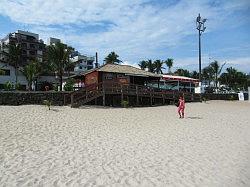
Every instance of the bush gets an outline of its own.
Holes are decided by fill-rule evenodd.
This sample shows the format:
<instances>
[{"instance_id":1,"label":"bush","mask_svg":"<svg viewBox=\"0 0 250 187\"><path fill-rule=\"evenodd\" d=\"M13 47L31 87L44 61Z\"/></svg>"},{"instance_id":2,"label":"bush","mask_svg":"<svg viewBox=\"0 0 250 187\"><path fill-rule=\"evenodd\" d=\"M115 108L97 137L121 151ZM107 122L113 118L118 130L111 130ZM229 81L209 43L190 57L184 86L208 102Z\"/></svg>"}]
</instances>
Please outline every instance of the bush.
<instances>
[{"instance_id":1,"label":"bush","mask_svg":"<svg viewBox=\"0 0 250 187\"><path fill-rule=\"evenodd\" d=\"M13 82L7 81L4 85L4 89L8 91L12 90L13 88L14 90L14 84L11 83Z\"/></svg>"},{"instance_id":2,"label":"bush","mask_svg":"<svg viewBox=\"0 0 250 187\"><path fill-rule=\"evenodd\" d=\"M230 102L231 101L235 100L233 95L230 95L229 98Z\"/></svg>"},{"instance_id":3,"label":"bush","mask_svg":"<svg viewBox=\"0 0 250 187\"><path fill-rule=\"evenodd\" d=\"M42 82L41 82L39 87L41 87L37 90L46 91L45 87L48 86L50 91L51 89L52 91L53 87L52 83L50 83L46 81Z\"/></svg>"},{"instance_id":4,"label":"bush","mask_svg":"<svg viewBox=\"0 0 250 187\"><path fill-rule=\"evenodd\" d=\"M205 102L207 101L207 98L206 97L202 97L202 101Z\"/></svg>"},{"instance_id":5,"label":"bush","mask_svg":"<svg viewBox=\"0 0 250 187\"><path fill-rule=\"evenodd\" d=\"M15 86L16 91L17 90L21 90L21 84L19 83L18 82Z\"/></svg>"},{"instance_id":6,"label":"bush","mask_svg":"<svg viewBox=\"0 0 250 187\"><path fill-rule=\"evenodd\" d=\"M125 100L124 99L121 103L122 107L127 108L129 104L129 102Z\"/></svg>"},{"instance_id":7,"label":"bush","mask_svg":"<svg viewBox=\"0 0 250 187\"><path fill-rule=\"evenodd\" d=\"M43 103L45 105L49 108L49 111L52 103L52 102L48 100L44 100Z\"/></svg>"},{"instance_id":8,"label":"bush","mask_svg":"<svg viewBox=\"0 0 250 187\"><path fill-rule=\"evenodd\" d=\"M64 90L67 91L73 91L74 84L74 82L75 84L74 79L68 79L66 82L65 86L64 84Z\"/></svg>"},{"instance_id":9,"label":"bush","mask_svg":"<svg viewBox=\"0 0 250 187\"><path fill-rule=\"evenodd\" d=\"M60 85L56 84L53 84L53 89L54 91L58 91L58 86Z\"/></svg>"}]
</instances>

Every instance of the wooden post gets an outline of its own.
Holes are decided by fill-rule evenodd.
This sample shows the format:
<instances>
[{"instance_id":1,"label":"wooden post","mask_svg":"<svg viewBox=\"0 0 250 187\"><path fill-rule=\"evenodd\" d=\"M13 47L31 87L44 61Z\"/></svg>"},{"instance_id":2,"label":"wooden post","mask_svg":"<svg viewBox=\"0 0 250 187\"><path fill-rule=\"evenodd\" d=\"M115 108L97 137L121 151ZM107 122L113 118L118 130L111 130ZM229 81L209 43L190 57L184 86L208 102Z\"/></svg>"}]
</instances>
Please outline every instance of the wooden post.
<instances>
[{"instance_id":1,"label":"wooden post","mask_svg":"<svg viewBox=\"0 0 250 187\"><path fill-rule=\"evenodd\" d=\"M136 86L136 105L139 106L139 99L138 86Z\"/></svg>"},{"instance_id":2,"label":"wooden post","mask_svg":"<svg viewBox=\"0 0 250 187\"><path fill-rule=\"evenodd\" d=\"M103 106L105 106L105 88L103 83Z\"/></svg>"},{"instance_id":3,"label":"wooden post","mask_svg":"<svg viewBox=\"0 0 250 187\"><path fill-rule=\"evenodd\" d=\"M122 83L121 85L121 102L124 100L123 89Z\"/></svg>"},{"instance_id":4,"label":"wooden post","mask_svg":"<svg viewBox=\"0 0 250 187\"><path fill-rule=\"evenodd\" d=\"M73 107L73 98L74 98L73 94L71 94L71 107Z\"/></svg>"},{"instance_id":5,"label":"wooden post","mask_svg":"<svg viewBox=\"0 0 250 187\"><path fill-rule=\"evenodd\" d=\"M165 96L166 95L162 94L163 102L163 106L165 103Z\"/></svg>"},{"instance_id":6,"label":"wooden post","mask_svg":"<svg viewBox=\"0 0 250 187\"><path fill-rule=\"evenodd\" d=\"M153 105L152 94L152 88L150 91L150 105L152 106Z\"/></svg>"}]
</instances>

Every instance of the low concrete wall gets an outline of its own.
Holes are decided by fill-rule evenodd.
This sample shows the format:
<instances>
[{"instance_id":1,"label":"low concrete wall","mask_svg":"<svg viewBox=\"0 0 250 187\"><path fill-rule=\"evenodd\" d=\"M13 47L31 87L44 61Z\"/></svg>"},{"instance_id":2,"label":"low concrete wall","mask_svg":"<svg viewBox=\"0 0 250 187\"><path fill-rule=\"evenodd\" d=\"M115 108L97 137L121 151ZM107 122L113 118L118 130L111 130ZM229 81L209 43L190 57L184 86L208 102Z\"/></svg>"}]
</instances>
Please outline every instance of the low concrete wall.
<instances>
[{"instance_id":1,"label":"low concrete wall","mask_svg":"<svg viewBox=\"0 0 250 187\"><path fill-rule=\"evenodd\" d=\"M50 100L52 103L52 105L64 105L64 97L66 96L71 92L56 92L52 91L44 92L21 92L15 91L17 92L5 91L1 91L0 94L0 105L15 105L34 104L43 104L43 101L46 100Z\"/></svg>"},{"instance_id":2,"label":"low concrete wall","mask_svg":"<svg viewBox=\"0 0 250 187\"><path fill-rule=\"evenodd\" d=\"M202 94L203 99L204 97L208 100L239 100L238 93L234 93L236 94ZM245 100L248 100L248 94L246 93L244 93L244 96Z\"/></svg>"}]
</instances>

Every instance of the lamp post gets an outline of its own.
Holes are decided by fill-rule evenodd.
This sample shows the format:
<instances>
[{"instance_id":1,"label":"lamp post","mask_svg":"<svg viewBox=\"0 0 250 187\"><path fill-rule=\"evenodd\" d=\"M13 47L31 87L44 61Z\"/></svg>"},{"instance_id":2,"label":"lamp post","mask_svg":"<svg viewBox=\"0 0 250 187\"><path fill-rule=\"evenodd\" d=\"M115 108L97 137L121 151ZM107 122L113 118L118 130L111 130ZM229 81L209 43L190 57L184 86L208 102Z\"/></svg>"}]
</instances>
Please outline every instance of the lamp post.
<instances>
[{"instance_id":1,"label":"lamp post","mask_svg":"<svg viewBox=\"0 0 250 187\"><path fill-rule=\"evenodd\" d=\"M201 36L202 32L204 32L206 28L204 25L204 24L206 21L206 19L202 19L200 15L200 13L196 19L196 29L198 30L199 38L199 81L201 84Z\"/></svg>"}]
</instances>

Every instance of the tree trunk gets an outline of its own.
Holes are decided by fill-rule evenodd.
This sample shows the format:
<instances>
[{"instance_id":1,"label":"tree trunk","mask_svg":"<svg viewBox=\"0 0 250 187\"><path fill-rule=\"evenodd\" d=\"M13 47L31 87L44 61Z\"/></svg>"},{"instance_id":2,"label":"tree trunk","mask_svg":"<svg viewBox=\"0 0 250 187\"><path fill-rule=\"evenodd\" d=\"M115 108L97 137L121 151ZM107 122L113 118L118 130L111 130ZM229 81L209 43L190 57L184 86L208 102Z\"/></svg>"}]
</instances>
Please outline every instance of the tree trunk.
<instances>
[{"instance_id":1,"label":"tree trunk","mask_svg":"<svg viewBox=\"0 0 250 187\"><path fill-rule=\"evenodd\" d=\"M216 88L216 93L218 89L218 77L217 73L215 78L216 80L215 79Z\"/></svg>"},{"instance_id":2,"label":"tree trunk","mask_svg":"<svg viewBox=\"0 0 250 187\"><path fill-rule=\"evenodd\" d=\"M62 73L60 76L60 91L62 91L62 83L63 85Z\"/></svg>"},{"instance_id":3,"label":"tree trunk","mask_svg":"<svg viewBox=\"0 0 250 187\"><path fill-rule=\"evenodd\" d=\"M17 75L18 77L17 73L18 75L17 66L15 69L15 88L16 88L18 80Z\"/></svg>"},{"instance_id":4,"label":"tree trunk","mask_svg":"<svg viewBox=\"0 0 250 187\"><path fill-rule=\"evenodd\" d=\"M30 92L32 89L32 82L29 82L28 85L29 88L28 88Z\"/></svg>"}]
</instances>

